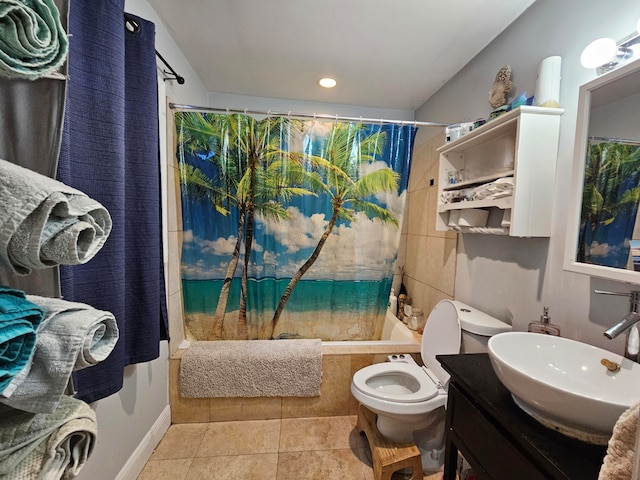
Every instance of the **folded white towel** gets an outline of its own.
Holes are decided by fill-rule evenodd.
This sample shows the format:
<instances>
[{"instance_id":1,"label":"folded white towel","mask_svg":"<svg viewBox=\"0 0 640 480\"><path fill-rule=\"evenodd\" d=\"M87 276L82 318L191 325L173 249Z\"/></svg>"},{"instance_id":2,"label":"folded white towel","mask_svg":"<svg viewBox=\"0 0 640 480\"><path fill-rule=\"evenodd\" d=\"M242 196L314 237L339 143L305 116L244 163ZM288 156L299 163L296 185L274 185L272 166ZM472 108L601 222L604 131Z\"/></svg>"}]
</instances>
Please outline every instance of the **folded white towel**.
<instances>
[{"instance_id":1,"label":"folded white towel","mask_svg":"<svg viewBox=\"0 0 640 480\"><path fill-rule=\"evenodd\" d=\"M626 410L620 417L614 427L613 434L608 443L607 452L600 470L598 480L631 480L634 463L636 436L639 420L640 402Z\"/></svg>"},{"instance_id":2,"label":"folded white towel","mask_svg":"<svg viewBox=\"0 0 640 480\"><path fill-rule=\"evenodd\" d=\"M0 394L0 402L25 411L48 413L55 410L66 388L72 372L91 366L107 358L117 343L118 337L118 328L113 314L93 308L85 304L66 301L59 299L28 295L27 299L44 310L44 319L38 328L36 345L32 360L11 382Z\"/></svg>"},{"instance_id":3,"label":"folded white towel","mask_svg":"<svg viewBox=\"0 0 640 480\"><path fill-rule=\"evenodd\" d=\"M0 160L0 250L0 263L20 275L27 275L34 269L46 268L60 264L70 265L86 263L101 249L111 230L112 222L109 213L100 203L88 197L83 193L60 182L4 160Z\"/></svg>"},{"instance_id":4,"label":"folded white towel","mask_svg":"<svg viewBox=\"0 0 640 480\"><path fill-rule=\"evenodd\" d=\"M96 414L85 402L65 396L53 414L35 414L2 407L0 414L3 418L0 430L0 477L4 480L51 480L75 478L86 462L94 447L97 433Z\"/></svg>"}]
</instances>

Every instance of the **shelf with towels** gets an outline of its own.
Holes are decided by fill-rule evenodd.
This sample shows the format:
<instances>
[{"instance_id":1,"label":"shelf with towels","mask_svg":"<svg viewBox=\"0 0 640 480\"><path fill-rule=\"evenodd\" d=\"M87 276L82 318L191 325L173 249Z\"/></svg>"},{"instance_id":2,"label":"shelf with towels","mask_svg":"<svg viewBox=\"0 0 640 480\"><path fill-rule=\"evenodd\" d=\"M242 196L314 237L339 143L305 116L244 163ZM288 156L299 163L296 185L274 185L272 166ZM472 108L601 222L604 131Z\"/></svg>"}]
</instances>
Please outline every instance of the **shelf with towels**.
<instances>
[{"instance_id":1,"label":"shelf with towels","mask_svg":"<svg viewBox=\"0 0 640 480\"><path fill-rule=\"evenodd\" d=\"M551 233L551 215L554 193L560 121L564 109L527 106L521 106L438 148L439 155L438 202L436 209L436 230L469 233L507 234L516 237L548 237ZM472 209L486 210L484 216L486 223L458 226L452 216L454 211L464 212ZM470 201L456 201L455 194L465 197L464 189L482 188L493 189L490 195L497 197ZM463 174L468 180L456 181Z\"/></svg>"}]
</instances>

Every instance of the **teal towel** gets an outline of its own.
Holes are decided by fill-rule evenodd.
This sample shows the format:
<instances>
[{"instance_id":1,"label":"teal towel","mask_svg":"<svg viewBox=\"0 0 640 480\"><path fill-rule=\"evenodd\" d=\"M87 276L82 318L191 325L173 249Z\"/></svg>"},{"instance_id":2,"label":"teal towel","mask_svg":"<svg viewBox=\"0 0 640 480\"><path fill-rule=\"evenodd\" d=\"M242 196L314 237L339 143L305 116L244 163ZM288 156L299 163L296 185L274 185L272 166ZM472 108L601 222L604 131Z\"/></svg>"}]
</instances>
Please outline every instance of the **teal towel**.
<instances>
[{"instance_id":1,"label":"teal towel","mask_svg":"<svg viewBox=\"0 0 640 480\"><path fill-rule=\"evenodd\" d=\"M36 331L43 319L44 313L42 309L26 299L24 292L0 286L0 393L11 383L15 376L27 366L33 355L36 342Z\"/></svg>"},{"instance_id":2,"label":"teal towel","mask_svg":"<svg viewBox=\"0 0 640 480\"><path fill-rule=\"evenodd\" d=\"M52 0L0 0L0 75L9 78L23 78L33 80L58 69L65 61L68 51L68 39L60 20L59 11Z\"/></svg>"}]
</instances>

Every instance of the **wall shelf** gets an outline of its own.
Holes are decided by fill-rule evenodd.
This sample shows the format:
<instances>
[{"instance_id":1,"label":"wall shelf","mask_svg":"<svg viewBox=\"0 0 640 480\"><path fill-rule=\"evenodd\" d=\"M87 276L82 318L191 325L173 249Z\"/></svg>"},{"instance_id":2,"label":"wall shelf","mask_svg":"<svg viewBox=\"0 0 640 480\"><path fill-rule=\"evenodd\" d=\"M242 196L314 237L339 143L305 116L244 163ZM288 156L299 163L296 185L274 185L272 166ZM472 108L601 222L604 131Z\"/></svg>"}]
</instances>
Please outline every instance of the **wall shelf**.
<instances>
[{"instance_id":1,"label":"wall shelf","mask_svg":"<svg viewBox=\"0 0 640 480\"><path fill-rule=\"evenodd\" d=\"M464 233L506 234L518 237L549 237L551 232L551 216L554 194L560 117L565 110L557 108L522 106L503 115L459 138L439 148L438 204L437 208L436 229L440 231L456 231ZM448 202L443 199L456 191L488 184L497 179L513 176L513 195L494 199ZM459 227L454 220L450 221L450 211L467 209L484 209L489 211L487 225ZM463 171L466 180L453 184L448 182L450 172Z\"/></svg>"}]
</instances>

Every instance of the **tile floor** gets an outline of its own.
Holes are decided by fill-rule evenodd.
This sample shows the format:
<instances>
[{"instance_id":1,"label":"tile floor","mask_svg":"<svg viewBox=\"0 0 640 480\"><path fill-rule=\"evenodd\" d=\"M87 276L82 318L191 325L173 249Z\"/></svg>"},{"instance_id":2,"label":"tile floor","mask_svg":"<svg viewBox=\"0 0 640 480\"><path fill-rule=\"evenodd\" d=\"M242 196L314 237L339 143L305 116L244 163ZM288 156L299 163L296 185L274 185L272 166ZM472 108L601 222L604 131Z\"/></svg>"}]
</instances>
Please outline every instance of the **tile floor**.
<instances>
[{"instance_id":1,"label":"tile floor","mask_svg":"<svg viewBox=\"0 0 640 480\"><path fill-rule=\"evenodd\" d=\"M357 433L355 416L324 417L181 424L175 424L171 426L147 463L137 480L237 480L316 480L335 479L374 480L369 448L365 436ZM442 474L424 476L424 480L441 480Z\"/></svg>"}]
</instances>

